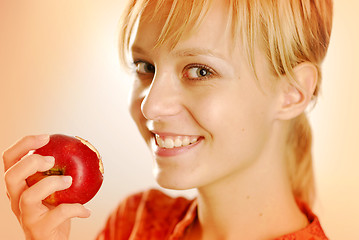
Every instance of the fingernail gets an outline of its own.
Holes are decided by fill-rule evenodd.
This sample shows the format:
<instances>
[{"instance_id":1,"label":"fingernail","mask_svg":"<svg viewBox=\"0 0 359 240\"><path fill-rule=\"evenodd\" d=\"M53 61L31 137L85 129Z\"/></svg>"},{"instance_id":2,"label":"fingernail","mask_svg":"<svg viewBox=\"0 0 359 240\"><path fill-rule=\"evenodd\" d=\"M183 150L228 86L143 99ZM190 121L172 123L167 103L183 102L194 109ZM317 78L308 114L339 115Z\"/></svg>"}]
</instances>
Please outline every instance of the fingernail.
<instances>
[{"instance_id":1,"label":"fingernail","mask_svg":"<svg viewBox=\"0 0 359 240\"><path fill-rule=\"evenodd\" d=\"M53 164L55 160L56 159L52 156L46 156L44 157L46 162L49 164Z\"/></svg>"},{"instance_id":2,"label":"fingernail","mask_svg":"<svg viewBox=\"0 0 359 240\"><path fill-rule=\"evenodd\" d=\"M71 184L72 182L72 177L70 176L64 176L62 177L64 182L67 184Z\"/></svg>"},{"instance_id":3,"label":"fingernail","mask_svg":"<svg viewBox=\"0 0 359 240\"><path fill-rule=\"evenodd\" d=\"M47 134L41 134L43 135L38 135L38 139L41 141L45 141L49 139L49 135Z\"/></svg>"},{"instance_id":4,"label":"fingernail","mask_svg":"<svg viewBox=\"0 0 359 240\"><path fill-rule=\"evenodd\" d=\"M91 214L92 212L93 211L89 208L85 207L83 207L87 210L88 214Z\"/></svg>"}]
</instances>

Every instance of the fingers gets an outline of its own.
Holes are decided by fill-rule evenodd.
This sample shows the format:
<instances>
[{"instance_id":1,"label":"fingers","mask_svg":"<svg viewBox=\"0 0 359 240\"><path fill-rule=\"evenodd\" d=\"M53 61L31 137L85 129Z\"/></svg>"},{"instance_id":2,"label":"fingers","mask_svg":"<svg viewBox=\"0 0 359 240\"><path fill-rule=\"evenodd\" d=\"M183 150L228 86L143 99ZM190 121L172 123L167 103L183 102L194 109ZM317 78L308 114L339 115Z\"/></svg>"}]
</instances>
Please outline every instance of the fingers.
<instances>
[{"instance_id":1,"label":"fingers","mask_svg":"<svg viewBox=\"0 0 359 240\"><path fill-rule=\"evenodd\" d=\"M45 145L49 142L49 135L37 135L35 136L27 136L21 139L8 149L4 152L2 157L3 159L5 172L13 165L28 153L29 151L37 149Z\"/></svg>"},{"instance_id":2,"label":"fingers","mask_svg":"<svg viewBox=\"0 0 359 240\"><path fill-rule=\"evenodd\" d=\"M23 193L20 200L21 222L26 232L32 236L42 236L34 239L50 239L49 236L53 237L54 233L59 231L64 224L69 223L69 219L77 217L82 218L90 217L91 211L80 204L61 204L55 207L53 206L47 207L42 204L42 200L55 191L63 190L71 186L72 180L71 176L50 176L41 180Z\"/></svg>"},{"instance_id":3,"label":"fingers","mask_svg":"<svg viewBox=\"0 0 359 240\"><path fill-rule=\"evenodd\" d=\"M55 208L43 214L38 218L28 218L24 217L22 220L22 224L24 229L25 235L27 235L29 239L68 239L70 227L70 219L77 217L85 218L89 217L91 213L89 209L86 209L83 205L79 204L61 204Z\"/></svg>"},{"instance_id":4,"label":"fingers","mask_svg":"<svg viewBox=\"0 0 359 240\"><path fill-rule=\"evenodd\" d=\"M54 163L54 157L45 157L34 154L31 155L26 156L21 160L16 163L5 172L5 182L7 190L8 195L12 204L14 213L18 215L18 208L19 198L22 193L28 188L25 179L31 175L39 171L45 171L53 167Z\"/></svg>"},{"instance_id":5,"label":"fingers","mask_svg":"<svg viewBox=\"0 0 359 240\"><path fill-rule=\"evenodd\" d=\"M21 214L24 216L31 216L36 218L43 214L44 208L38 206L42 205L42 200L54 192L59 191L66 189L70 187L72 183L72 178L69 176L50 176L43 179L22 193L19 203Z\"/></svg>"},{"instance_id":6,"label":"fingers","mask_svg":"<svg viewBox=\"0 0 359 240\"><path fill-rule=\"evenodd\" d=\"M8 191L11 196L18 195L20 189L23 189L26 184L25 179L39 171L44 171L48 170L54 166L54 161L55 161L53 157L49 156L44 157L36 154L32 154L24 157L21 161L19 161L11 167L5 172L5 181Z\"/></svg>"},{"instance_id":7,"label":"fingers","mask_svg":"<svg viewBox=\"0 0 359 240\"><path fill-rule=\"evenodd\" d=\"M40 135L36 136L28 136L21 139L2 154L5 172L5 182L12 209L20 222L26 236L30 239L58 239L57 235L60 236L68 236L70 223L70 219L76 217L85 218L90 216L90 211L80 204L62 204L56 207L52 206L51 207L43 205L43 200L54 192L63 190L70 187L73 179L69 176L48 176L30 187L27 186L26 179L37 172L47 171L53 167L55 161L53 157L34 154L29 154L30 151L37 149L45 145L49 142L49 135Z\"/></svg>"},{"instance_id":8,"label":"fingers","mask_svg":"<svg viewBox=\"0 0 359 240\"><path fill-rule=\"evenodd\" d=\"M59 234L68 236L69 229L64 230L64 226L69 226L70 219L75 217L86 218L90 216L90 211L80 204L61 204L57 207L51 206L48 207L44 205L42 200L52 193L66 189L70 187L72 183L72 178L69 176L48 176L35 184L23 192L19 200L20 212L20 221L26 235L31 239L59 239L55 236Z\"/></svg>"}]
</instances>

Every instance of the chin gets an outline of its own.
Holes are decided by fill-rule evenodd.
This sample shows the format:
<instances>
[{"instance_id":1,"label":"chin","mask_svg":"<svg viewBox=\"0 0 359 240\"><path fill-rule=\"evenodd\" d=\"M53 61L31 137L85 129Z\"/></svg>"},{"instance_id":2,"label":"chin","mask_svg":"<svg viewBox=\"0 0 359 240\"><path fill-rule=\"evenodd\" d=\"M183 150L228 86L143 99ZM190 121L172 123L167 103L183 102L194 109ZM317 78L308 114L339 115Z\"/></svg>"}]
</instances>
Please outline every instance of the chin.
<instances>
[{"instance_id":1,"label":"chin","mask_svg":"<svg viewBox=\"0 0 359 240\"><path fill-rule=\"evenodd\" d=\"M155 169L154 172L153 170L155 179L159 186L166 189L175 190L187 190L195 188L198 186L195 182L195 180L192 181L191 177L187 175L186 177L185 174L180 174L172 173Z\"/></svg>"}]
</instances>

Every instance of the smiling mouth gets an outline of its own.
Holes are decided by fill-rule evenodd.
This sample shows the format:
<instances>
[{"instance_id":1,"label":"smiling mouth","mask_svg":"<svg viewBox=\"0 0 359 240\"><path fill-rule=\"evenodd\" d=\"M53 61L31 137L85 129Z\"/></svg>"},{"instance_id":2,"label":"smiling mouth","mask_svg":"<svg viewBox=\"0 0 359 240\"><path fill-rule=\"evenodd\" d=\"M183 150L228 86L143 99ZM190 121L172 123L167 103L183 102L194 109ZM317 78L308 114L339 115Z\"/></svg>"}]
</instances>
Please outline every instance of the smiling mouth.
<instances>
[{"instance_id":1,"label":"smiling mouth","mask_svg":"<svg viewBox=\"0 0 359 240\"><path fill-rule=\"evenodd\" d=\"M195 143L198 142L201 137L199 136L161 136L157 134L155 134L155 137L156 143L160 148L164 148L169 149L185 147Z\"/></svg>"}]
</instances>

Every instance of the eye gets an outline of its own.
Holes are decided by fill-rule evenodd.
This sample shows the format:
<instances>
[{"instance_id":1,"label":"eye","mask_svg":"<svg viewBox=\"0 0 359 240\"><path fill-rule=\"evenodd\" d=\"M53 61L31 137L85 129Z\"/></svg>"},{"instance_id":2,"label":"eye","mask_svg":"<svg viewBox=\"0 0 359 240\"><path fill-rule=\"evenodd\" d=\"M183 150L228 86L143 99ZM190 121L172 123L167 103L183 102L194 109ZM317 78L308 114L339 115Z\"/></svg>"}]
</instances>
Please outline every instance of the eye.
<instances>
[{"instance_id":1,"label":"eye","mask_svg":"<svg viewBox=\"0 0 359 240\"><path fill-rule=\"evenodd\" d=\"M140 60L142 61L135 61L134 63L135 67L135 71L140 74L151 74L155 73L155 66L147 62Z\"/></svg>"},{"instance_id":2,"label":"eye","mask_svg":"<svg viewBox=\"0 0 359 240\"><path fill-rule=\"evenodd\" d=\"M184 77L189 79L198 80L206 79L210 77L214 74L214 71L212 69L207 66L199 64L195 64L197 65L191 65L185 68L183 73Z\"/></svg>"}]
</instances>

